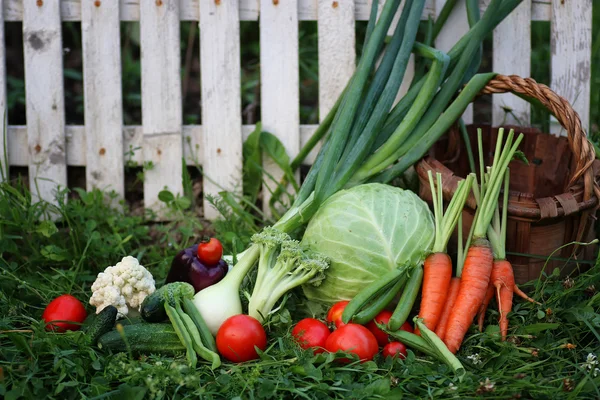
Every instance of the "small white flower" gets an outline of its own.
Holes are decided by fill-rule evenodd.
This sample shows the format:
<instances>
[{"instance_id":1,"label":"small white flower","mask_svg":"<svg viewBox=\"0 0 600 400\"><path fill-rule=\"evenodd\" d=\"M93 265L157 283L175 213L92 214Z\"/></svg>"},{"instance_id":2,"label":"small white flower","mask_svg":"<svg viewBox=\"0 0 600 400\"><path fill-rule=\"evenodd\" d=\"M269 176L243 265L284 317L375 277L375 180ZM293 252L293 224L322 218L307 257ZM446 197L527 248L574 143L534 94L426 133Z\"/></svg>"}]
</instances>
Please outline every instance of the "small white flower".
<instances>
[{"instance_id":1,"label":"small white flower","mask_svg":"<svg viewBox=\"0 0 600 400\"><path fill-rule=\"evenodd\" d=\"M449 384L449 389L454 391L458 389L457 385L456 387L451 381Z\"/></svg>"},{"instance_id":2,"label":"small white flower","mask_svg":"<svg viewBox=\"0 0 600 400\"><path fill-rule=\"evenodd\" d=\"M589 353L586 358L585 362L581 364L582 369L587 369L594 377L598 376L599 373L600 375L600 369L596 367L599 363L596 355L592 353Z\"/></svg>"},{"instance_id":3,"label":"small white flower","mask_svg":"<svg viewBox=\"0 0 600 400\"><path fill-rule=\"evenodd\" d=\"M468 356L467 355L467 359L471 360L471 362L475 365L483 364L480 356L478 353L475 353Z\"/></svg>"},{"instance_id":4,"label":"small white flower","mask_svg":"<svg viewBox=\"0 0 600 400\"><path fill-rule=\"evenodd\" d=\"M591 353L590 352L587 356L586 361L587 364L589 364L593 365L598 364L597 357L595 354Z\"/></svg>"}]
</instances>

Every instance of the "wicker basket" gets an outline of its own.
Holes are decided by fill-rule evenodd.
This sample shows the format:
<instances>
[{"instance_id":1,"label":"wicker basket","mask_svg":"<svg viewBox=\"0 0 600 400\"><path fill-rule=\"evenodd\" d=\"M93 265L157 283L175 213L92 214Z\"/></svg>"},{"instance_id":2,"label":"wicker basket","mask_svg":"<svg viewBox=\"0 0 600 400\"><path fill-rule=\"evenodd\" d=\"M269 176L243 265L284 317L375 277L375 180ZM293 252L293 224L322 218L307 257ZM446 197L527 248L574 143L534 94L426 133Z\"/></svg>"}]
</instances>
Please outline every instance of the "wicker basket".
<instances>
[{"instance_id":1,"label":"wicker basket","mask_svg":"<svg viewBox=\"0 0 600 400\"><path fill-rule=\"evenodd\" d=\"M568 138L544 134L537 129L515 127L515 133L524 133L525 137L520 146L531 165L516 160L510 163L510 188L508 210L507 245L508 258L513 265L516 281L520 283L539 278L547 257L560 246L573 241L590 241L595 235L594 228L595 212L598 207L600 172L600 165L595 159L595 152L582 127L580 118L567 101L556 94L546 86L529 79L512 76L497 75L479 94L502 93L509 92L536 99L548 108L566 130ZM453 128L432 147L429 154L417 163L416 169L420 182L420 196L430 203L431 197L427 175L428 170L442 173L444 200L449 201L455 190L458 181L470 171L465 144L457 128ZM469 126L467 131L477 164L477 127L483 130L484 156L489 166L498 129L487 126ZM596 249L590 246L568 246L553 254L553 258L591 259ZM545 267L548 273L558 266L563 276L583 267L574 262L566 263L561 260L550 260ZM472 194L463 213L463 229L467 233L474 215L475 201ZM455 236L449 246L456 246ZM528 255L514 255L509 253L519 253Z\"/></svg>"}]
</instances>

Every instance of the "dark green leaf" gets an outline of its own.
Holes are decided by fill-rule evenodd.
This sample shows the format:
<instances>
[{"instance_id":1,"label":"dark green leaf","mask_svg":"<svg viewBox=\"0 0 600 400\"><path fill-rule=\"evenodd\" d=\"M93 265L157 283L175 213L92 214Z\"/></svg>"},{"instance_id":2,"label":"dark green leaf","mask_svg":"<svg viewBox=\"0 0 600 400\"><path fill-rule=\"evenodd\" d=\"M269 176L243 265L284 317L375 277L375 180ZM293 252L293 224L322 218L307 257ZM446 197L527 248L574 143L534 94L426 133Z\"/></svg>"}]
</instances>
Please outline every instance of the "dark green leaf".
<instances>
[{"instance_id":1,"label":"dark green leaf","mask_svg":"<svg viewBox=\"0 0 600 400\"><path fill-rule=\"evenodd\" d=\"M262 185L262 153L260 145L262 126L261 122L257 122L254 130L245 141L243 145L243 187L244 195L249 197L249 198L253 203L255 201Z\"/></svg>"},{"instance_id":2,"label":"dark green leaf","mask_svg":"<svg viewBox=\"0 0 600 400\"><path fill-rule=\"evenodd\" d=\"M26 338L22 334L13 332L9 332L7 335L13 343L15 347L25 353L29 357L33 359L35 357L31 348Z\"/></svg>"},{"instance_id":3,"label":"dark green leaf","mask_svg":"<svg viewBox=\"0 0 600 400\"><path fill-rule=\"evenodd\" d=\"M558 323L538 323L536 324L528 325L524 327L525 331L530 334L533 334L541 332L547 330L551 330L556 329L561 325Z\"/></svg>"},{"instance_id":4,"label":"dark green leaf","mask_svg":"<svg viewBox=\"0 0 600 400\"><path fill-rule=\"evenodd\" d=\"M171 192L167 190L163 190L159 192L158 197L159 200L165 203L168 203L174 200L176 198L175 197L172 192Z\"/></svg>"},{"instance_id":5,"label":"dark green leaf","mask_svg":"<svg viewBox=\"0 0 600 400\"><path fill-rule=\"evenodd\" d=\"M266 154L281 168L288 180L294 187L296 191L299 189L290 166L290 160L285 148L281 141L274 135L268 132L263 131L260 138L261 147Z\"/></svg>"},{"instance_id":6,"label":"dark green leaf","mask_svg":"<svg viewBox=\"0 0 600 400\"><path fill-rule=\"evenodd\" d=\"M68 259L69 255L66 250L55 245L46 245L41 250L41 254L46 258L53 261L64 261Z\"/></svg>"},{"instance_id":7,"label":"dark green leaf","mask_svg":"<svg viewBox=\"0 0 600 400\"><path fill-rule=\"evenodd\" d=\"M148 388L142 387L136 387L130 386L126 384L119 385L119 394L120 398L134 400L143 400L145 397Z\"/></svg>"}]
</instances>

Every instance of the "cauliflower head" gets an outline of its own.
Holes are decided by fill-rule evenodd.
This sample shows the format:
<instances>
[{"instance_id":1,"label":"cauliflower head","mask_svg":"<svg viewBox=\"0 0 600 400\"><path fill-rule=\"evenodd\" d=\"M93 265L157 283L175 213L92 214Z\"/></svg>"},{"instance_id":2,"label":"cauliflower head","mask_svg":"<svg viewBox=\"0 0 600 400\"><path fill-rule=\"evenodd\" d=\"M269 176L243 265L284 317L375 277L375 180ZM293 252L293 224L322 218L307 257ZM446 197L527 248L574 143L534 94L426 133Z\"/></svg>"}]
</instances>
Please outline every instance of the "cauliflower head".
<instances>
[{"instance_id":1,"label":"cauliflower head","mask_svg":"<svg viewBox=\"0 0 600 400\"><path fill-rule=\"evenodd\" d=\"M96 313L100 312L109 305L115 306L118 311L118 317L121 318L127 315L129 310L127 306L139 309L144 299L155 291L155 282L153 276L146 268L142 266L136 258L131 256L126 256L114 266L107 267L103 272L99 273L91 288L93 293L89 302L91 305L96 306Z\"/></svg>"}]
</instances>

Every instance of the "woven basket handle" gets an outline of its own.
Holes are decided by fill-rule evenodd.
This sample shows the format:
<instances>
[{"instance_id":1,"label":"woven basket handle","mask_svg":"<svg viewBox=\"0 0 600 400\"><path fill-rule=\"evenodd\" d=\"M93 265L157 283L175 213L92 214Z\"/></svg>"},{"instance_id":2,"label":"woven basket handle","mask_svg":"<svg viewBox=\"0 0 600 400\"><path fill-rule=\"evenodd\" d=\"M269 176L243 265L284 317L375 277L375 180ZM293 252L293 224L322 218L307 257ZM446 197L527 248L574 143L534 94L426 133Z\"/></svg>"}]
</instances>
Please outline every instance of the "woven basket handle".
<instances>
[{"instance_id":1,"label":"woven basket handle","mask_svg":"<svg viewBox=\"0 0 600 400\"><path fill-rule=\"evenodd\" d=\"M589 200L594 194L600 200L600 189L594 178L593 164L595 159L595 152L593 146L589 141L578 114L566 100L557 94L544 84L537 83L534 79L521 77L514 75L497 75L483 88L480 94L496 94L509 92L536 99L554 115L568 134L568 143L572 152L577 159L576 167L567 187L568 191L582 176L584 185L584 200Z\"/></svg>"}]
</instances>

